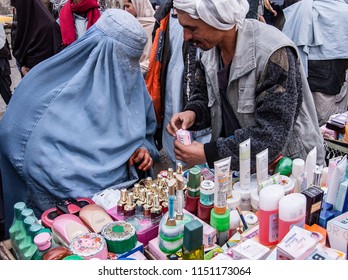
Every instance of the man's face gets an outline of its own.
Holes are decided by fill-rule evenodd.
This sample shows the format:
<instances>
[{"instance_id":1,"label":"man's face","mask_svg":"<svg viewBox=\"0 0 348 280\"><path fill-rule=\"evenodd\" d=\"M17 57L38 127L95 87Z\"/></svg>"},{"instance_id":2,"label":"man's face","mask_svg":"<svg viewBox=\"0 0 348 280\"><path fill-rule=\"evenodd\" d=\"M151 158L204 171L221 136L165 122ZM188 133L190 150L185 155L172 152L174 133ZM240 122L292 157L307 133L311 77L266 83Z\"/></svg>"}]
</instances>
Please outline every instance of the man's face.
<instances>
[{"instance_id":1,"label":"man's face","mask_svg":"<svg viewBox=\"0 0 348 280\"><path fill-rule=\"evenodd\" d=\"M182 11L178 11L178 18L180 25L182 25L184 29L184 40L194 43L197 48L200 48L205 51L215 47L221 39L221 32L218 30L210 26L200 19L195 19L191 18L188 14Z\"/></svg>"}]
</instances>

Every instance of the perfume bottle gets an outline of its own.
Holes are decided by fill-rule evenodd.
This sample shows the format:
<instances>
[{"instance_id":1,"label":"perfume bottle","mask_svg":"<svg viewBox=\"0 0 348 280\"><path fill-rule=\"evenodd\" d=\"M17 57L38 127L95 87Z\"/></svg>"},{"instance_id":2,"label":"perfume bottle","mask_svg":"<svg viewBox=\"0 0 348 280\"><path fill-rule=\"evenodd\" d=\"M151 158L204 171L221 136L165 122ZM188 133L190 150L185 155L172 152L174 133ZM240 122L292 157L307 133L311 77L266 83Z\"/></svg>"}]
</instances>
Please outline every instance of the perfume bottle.
<instances>
[{"instance_id":1,"label":"perfume bottle","mask_svg":"<svg viewBox=\"0 0 348 280\"><path fill-rule=\"evenodd\" d=\"M146 177L145 180L145 186L148 191L152 190L151 189L151 186L153 182L152 183L152 178L150 177Z\"/></svg>"},{"instance_id":2,"label":"perfume bottle","mask_svg":"<svg viewBox=\"0 0 348 280\"><path fill-rule=\"evenodd\" d=\"M146 203L144 205L144 210L143 214L145 219L150 219L151 215L151 209L153 204L152 203L152 193L150 192L146 192Z\"/></svg>"},{"instance_id":3,"label":"perfume bottle","mask_svg":"<svg viewBox=\"0 0 348 280\"><path fill-rule=\"evenodd\" d=\"M174 173L173 168L168 168L167 173L168 171L167 175L168 173L167 178L169 180L170 180L174 178L174 176L173 171Z\"/></svg>"},{"instance_id":4,"label":"perfume bottle","mask_svg":"<svg viewBox=\"0 0 348 280\"><path fill-rule=\"evenodd\" d=\"M134 183L133 194L133 199L135 203L139 198L140 186L140 185L141 184L137 183L135 185Z\"/></svg>"},{"instance_id":5,"label":"perfume bottle","mask_svg":"<svg viewBox=\"0 0 348 280\"><path fill-rule=\"evenodd\" d=\"M145 190L146 189L142 188L139 191L139 198L136 202L135 211L135 216L140 219L142 219L144 215L143 213L144 211L144 204L146 203Z\"/></svg>"},{"instance_id":6,"label":"perfume bottle","mask_svg":"<svg viewBox=\"0 0 348 280\"><path fill-rule=\"evenodd\" d=\"M176 199L177 203L176 214L176 219L179 220L183 220L183 190L184 184L182 175L178 174L176 177Z\"/></svg>"},{"instance_id":7,"label":"perfume bottle","mask_svg":"<svg viewBox=\"0 0 348 280\"><path fill-rule=\"evenodd\" d=\"M181 176L183 172L183 168L182 163L178 162L177 165L176 173L179 174L181 174Z\"/></svg>"},{"instance_id":8,"label":"perfume bottle","mask_svg":"<svg viewBox=\"0 0 348 280\"><path fill-rule=\"evenodd\" d=\"M167 188L165 191L164 189L164 195L163 200L161 204L162 208L162 212L163 216L167 211L168 213L168 203L169 193Z\"/></svg>"},{"instance_id":9,"label":"perfume bottle","mask_svg":"<svg viewBox=\"0 0 348 280\"><path fill-rule=\"evenodd\" d=\"M162 216L162 207L159 202L159 197L158 195L154 195L153 200L153 206L150 211L151 221L153 222L157 222Z\"/></svg>"},{"instance_id":10,"label":"perfume bottle","mask_svg":"<svg viewBox=\"0 0 348 280\"><path fill-rule=\"evenodd\" d=\"M121 188L120 195L120 199L117 204L117 213L121 215L125 214L124 213L124 207L127 202L127 189L123 188L122 190Z\"/></svg>"},{"instance_id":11,"label":"perfume bottle","mask_svg":"<svg viewBox=\"0 0 348 280\"><path fill-rule=\"evenodd\" d=\"M133 193L131 192L130 191L127 195L127 202L125 206L124 207L124 215L126 219L131 219L135 214L135 206L136 206L133 200Z\"/></svg>"},{"instance_id":12,"label":"perfume bottle","mask_svg":"<svg viewBox=\"0 0 348 280\"><path fill-rule=\"evenodd\" d=\"M204 260L204 256L203 233L203 224L197 220L192 220L184 225L183 243L182 252L182 259L185 260Z\"/></svg>"}]
</instances>

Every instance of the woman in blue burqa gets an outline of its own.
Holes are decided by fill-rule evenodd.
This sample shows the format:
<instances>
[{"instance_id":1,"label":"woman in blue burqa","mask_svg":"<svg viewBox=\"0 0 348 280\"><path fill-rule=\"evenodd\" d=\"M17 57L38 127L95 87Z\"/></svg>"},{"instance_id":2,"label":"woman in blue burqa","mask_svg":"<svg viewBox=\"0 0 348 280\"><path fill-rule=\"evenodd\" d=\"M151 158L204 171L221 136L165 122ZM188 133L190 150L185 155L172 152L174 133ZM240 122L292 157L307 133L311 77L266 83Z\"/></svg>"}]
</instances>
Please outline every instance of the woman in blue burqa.
<instances>
[{"instance_id":1,"label":"woman in blue burqa","mask_svg":"<svg viewBox=\"0 0 348 280\"><path fill-rule=\"evenodd\" d=\"M38 217L47 209L54 206L58 199L67 198L91 197L95 194L107 188L131 187L139 178L138 171L148 172L159 156L153 140L156 125L154 109L140 70L139 60L148 39L137 19L123 10L110 9L103 13L102 17L79 39L60 53L34 67L19 84L0 124L0 134L1 170L4 195L6 233L13 219L13 204L19 201L25 201Z\"/></svg>"}]
</instances>

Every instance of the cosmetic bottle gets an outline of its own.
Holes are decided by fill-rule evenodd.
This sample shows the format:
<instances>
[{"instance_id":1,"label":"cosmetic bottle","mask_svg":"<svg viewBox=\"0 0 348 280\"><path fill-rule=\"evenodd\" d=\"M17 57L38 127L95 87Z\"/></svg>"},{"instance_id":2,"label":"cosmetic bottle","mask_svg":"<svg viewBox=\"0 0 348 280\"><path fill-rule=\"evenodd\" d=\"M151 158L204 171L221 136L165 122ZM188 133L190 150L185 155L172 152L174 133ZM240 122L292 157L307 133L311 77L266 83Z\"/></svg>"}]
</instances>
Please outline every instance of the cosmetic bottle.
<instances>
[{"instance_id":1,"label":"cosmetic bottle","mask_svg":"<svg viewBox=\"0 0 348 280\"><path fill-rule=\"evenodd\" d=\"M183 190L184 184L182 175L178 174L176 177L176 200L177 204L176 212L176 219L179 220L183 220Z\"/></svg>"},{"instance_id":2,"label":"cosmetic bottle","mask_svg":"<svg viewBox=\"0 0 348 280\"><path fill-rule=\"evenodd\" d=\"M18 257L18 249L17 245L15 241L15 237L19 234L20 229L23 228L23 221L21 218L21 213L25 208L26 210L26 204L23 202L19 202L15 203L13 208L14 214L14 218L11 227L9 228L9 232L12 248L14 252L16 257Z\"/></svg>"},{"instance_id":3,"label":"cosmetic bottle","mask_svg":"<svg viewBox=\"0 0 348 280\"><path fill-rule=\"evenodd\" d=\"M164 189L164 198L161 204L162 208L162 212L163 216L167 211L168 213L169 199L169 193L167 188L165 191Z\"/></svg>"},{"instance_id":4,"label":"cosmetic bottle","mask_svg":"<svg viewBox=\"0 0 348 280\"><path fill-rule=\"evenodd\" d=\"M174 178L174 174L172 173L174 173L173 168L169 167L171 168L168 168L167 173L167 179L170 180Z\"/></svg>"},{"instance_id":5,"label":"cosmetic bottle","mask_svg":"<svg viewBox=\"0 0 348 280\"><path fill-rule=\"evenodd\" d=\"M159 221L162 216L162 207L159 202L159 197L158 195L154 195L153 200L153 205L150 211L151 222L152 221L154 223Z\"/></svg>"},{"instance_id":6,"label":"cosmetic bottle","mask_svg":"<svg viewBox=\"0 0 348 280\"><path fill-rule=\"evenodd\" d=\"M151 217L151 209L153 204L152 199L152 193L150 192L146 192L146 203L144 205L144 210L143 215L145 219L150 219Z\"/></svg>"},{"instance_id":7,"label":"cosmetic bottle","mask_svg":"<svg viewBox=\"0 0 348 280\"><path fill-rule=\"evenodd\" d=\"M298 193L293 193L285 196L280 199L279 204L279 215L278 238L278 242L280 242L290 230L293 226L297 226L303 228L305 224L306 208L306 198L304 194Z\"/></svg>"},{"instance_id":8,"label":"cosmetic bottle","mask_svg":"<svg viewBox=\"0 0 348 280\"><path fill-rule=\"evenodd\" d=\"M145 190L144 188L140 188L139 193L139 198L136 202L135 211L135 216L140 219L144 218L143 217L144 207L145 202L146 204Z\"/></svg>"},{"instance_id":9,"label":"cosmetic bottle","mask_svg":"<svg viewBox=\"0 0 348 280\"><path fill-rule=\"evenodd\" d=\"M31 259L32 254L35 252L35 251L31 253L31 250L28 251L28 250L33 243L33 241L30 234L30 228L33 224L38 223L38 220L35 218L37 217L29 216L23 220L25 231L25 236L21 242L18 246L18 247L20 254L20 259L25 260Z\"/></svg>"},{"instance_id":10,"label":"cosmetic bottle","mask_svg":"<svg viewBox=\"0 0 348 280\"><path fill-rule=\"evenodd\" d=\"M133 193L131 192L130 191L127 195L127 202L125 206L124 207L124 216L126 220L133 218L135 214L135 206L136 206L133 200Z\"/></svg>"},{"instance_id":11,"label":"cosmetic bottle","mask_svg":"<svg viewBox=\"0 0 348 280\"><path fill-rule=\"evenodd\" d=\"M120 198L117 204L117 212L119 215L123 215L124 213L124 207L127 202L127 189L124 188L120 190Z\"/></svg>"},{"instance_id":12,"label":"cosmetic bottle","mask_svg":"<svg viewBox=\"0 0 348 280\"><path fill-rule=\"evenodd\" d=\"M171 179L168 183L168 218L166 222L166 225L169 226L174 226L176 225L175 208L174 204L175 202L175 189L176 181L175 179Z\"/></svg>"},{"instance_id":13,"label":"cosmetic bottle","mask_svg":"<svg viewBox=\"0 0 348 280\"><path fill-rule=\"evenodd\" d=\"M200 188L200 181L201 181L200 177L201 174L199 169L195 167L194 167L189 170L187 186L188 195L191 197L198 197L200 194L199 190Z\"/></svg>"},{"instance_id":14,"label":"cosmetic bottle","mask_svg":"<svg viewBox=\"0 0 348 280\"><path fill-rule=\"evenodd\" d=\"M279 201L285 194L284 188L280 185L271 185L261 189L259 196L259 241L262 245L266 246L270 246L274 245L278 243L278 235L279 213Z\"/></svg>"},{"instance_id":15,"label":"cosmetic bottle","mask_svg":"<svg viewBox=\"0 0 348 280\"><path fill-rule=\"evenodd\" d=\"M217 214L213 208L211 211L210 221L210 225L217 230L217 244L222 247L227 241L229 237L230 221L230 210L224 212L226 213L222 214Z\"/></svg>"},{"instance_id":16,"label":"cosmetic bottle","mask_svg":"<svg viewBox=\"0 0 348 280\"><path fill-rule=\"evenodd\" d=\"M204 260L204 256L203 233L203 224L197 220L192 220L184 225L183 241L182 254L182 259L185 260Z\"/></svg>"},{"instance_id":17,"label":"cosmetic bottle","mask_svg":"<svg viewBox=\"0 0 348 280\"><path fill-rule=\"evenodd\" d=\"M307 187L307 183L305 173L305 162L303 159L297 158L293 160L292 165L292 172L290 176L290 177L294 182L295 186L294 187L294 192L296 193L300 193L306 189Z\"/></svg>"},{"instance_id":18,"label":"cosmetic bottle","mask_svg":"<svg viewBox=\"0 0 348 280\"><path fill-rule=\"evenodd\" d=\"M134 183L133 194L133 201L135 202L139 199L140 193L140 185L141 184L137 183L135 185Z\"/></svg>"},{"instance_id":19,"label":"cosmetic bottle","mask_svg":"<svg viewBox=\"0 0 348 280\"><path fill-rule=\"evenodd\" d=\"M151 191L151 186L153 182L152 177L146 177L145 180L145 186L147 190L147 191Z\"/></svg>"},{"instance_id":20,"label":"cosmetic bottle","mask_svg":"<svg viewBox=\"0 0 348 280\"><path fill-rule=\"evenodd\" d=\"M15 242L17 251L15 251L16 257L18 259L23 259L23 256L20 249L23 245L22 244L25 240L27 236L27 233L24 221L27 217L31 217L30 219L32 222L37 220L32 209L28 208L25 208L25 209L21 211L21 218L22 222L19 229L18 233L15 237Z\"/></svg>"},{"instance_id":21,"label":"cosmetic bottle","mask_svg":"<svg viewBox=\"0 0 348 280\"><path fill-rule=\"evenodd\" d=\"M182 163L178 162L177 165L176 173L179 174L181 174L181 176L183 172L183 168Z\"/></svg>"}]
</instances>

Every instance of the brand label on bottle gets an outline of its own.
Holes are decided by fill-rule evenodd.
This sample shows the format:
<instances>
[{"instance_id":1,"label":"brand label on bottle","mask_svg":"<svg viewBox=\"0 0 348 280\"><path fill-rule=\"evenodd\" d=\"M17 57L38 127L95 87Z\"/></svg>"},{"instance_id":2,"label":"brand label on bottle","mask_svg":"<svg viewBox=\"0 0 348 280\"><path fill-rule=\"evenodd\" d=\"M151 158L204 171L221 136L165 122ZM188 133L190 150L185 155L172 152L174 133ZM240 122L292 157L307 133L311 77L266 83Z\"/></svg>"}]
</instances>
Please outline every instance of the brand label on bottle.
<instances>
[{"instance_id":1,"label":"brand label on bottle","mask_svg":"<svg viewBox=\"0 0 348 280\"><path fill-rule=\"evenodd\" d=\"M321 201L318 202L312 205L311 209L311 213L313 213L320 210L321 208Z\"/></svg>"},{"instance_id":2,"label":"brand label on bottle","mask_svg":"<svg viewBox=\"0 0 348 280\"><path fill-rule=\"evenodd\" d=\"M269 216L269 242L276 242L278 239L278 220L279 216L278 213L276 213Z\"/></svg>"}]
</instances>

